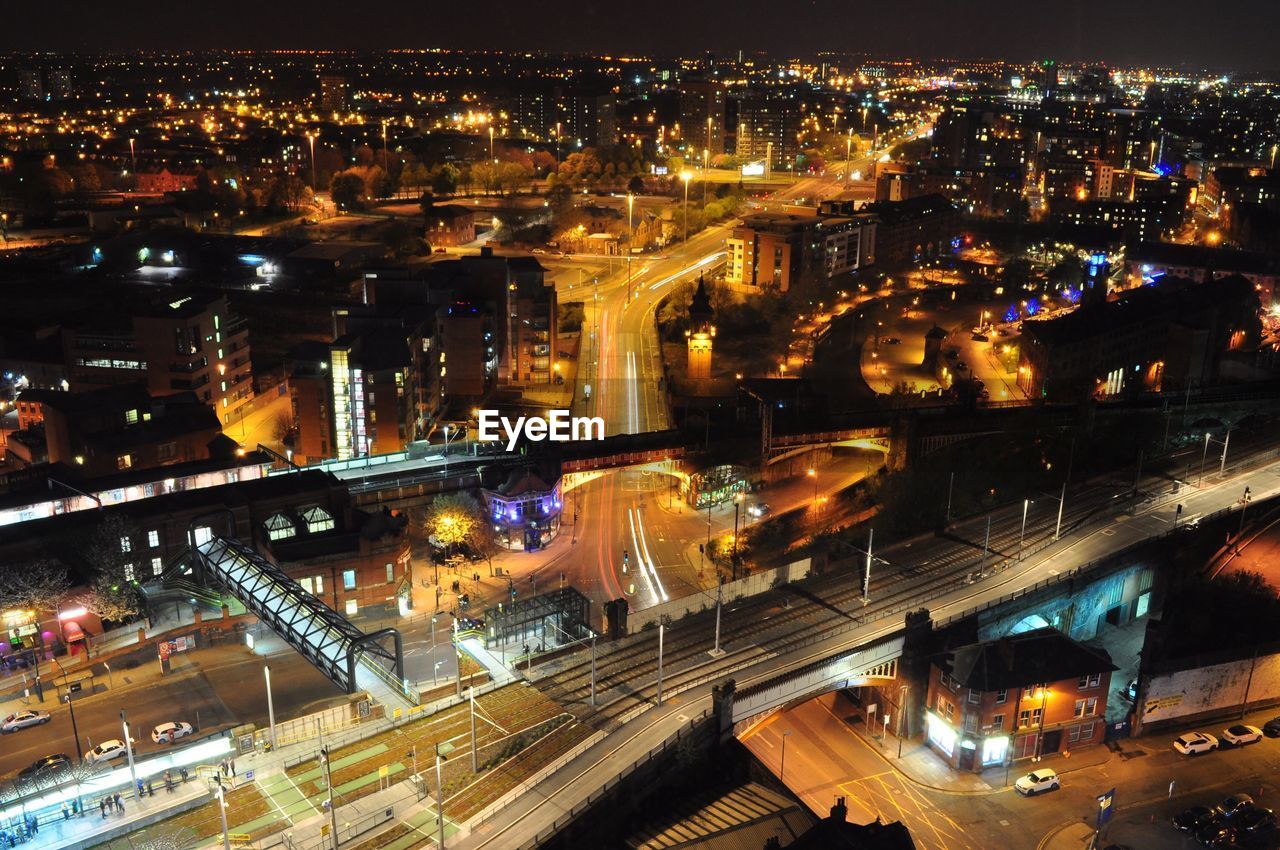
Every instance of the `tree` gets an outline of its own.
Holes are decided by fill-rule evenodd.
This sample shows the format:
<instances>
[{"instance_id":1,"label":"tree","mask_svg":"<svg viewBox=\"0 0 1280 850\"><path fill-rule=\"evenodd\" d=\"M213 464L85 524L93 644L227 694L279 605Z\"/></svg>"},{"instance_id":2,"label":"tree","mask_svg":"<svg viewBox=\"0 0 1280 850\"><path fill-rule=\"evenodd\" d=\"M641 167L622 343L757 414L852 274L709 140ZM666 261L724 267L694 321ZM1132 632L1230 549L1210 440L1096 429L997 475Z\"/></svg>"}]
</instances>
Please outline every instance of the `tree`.
<instances>
[{"instance_id":1,"label":"tree","mask_svg":"<svg viewBox=\"0 0 1280 850\"><path fill-rule=\"evenodd\" d=\"M471 544L483 523L483 512L475 499L464 493L437 495L428 506L423 525L429 541L437 548L448 551L457 546Z\"/></svg>"},{"instance_id":2,"label":"tree","mask_svg":"<svg viewBox=\"0 0 1280 850\"><path fill-rule=\"evenodd\" d=\"M432 169L430 176L430 185L433 192L438 195L452 195L456 193L461 175L459 169L451 164L445 164Z\"/></svg>"},{"instance_id":3,"label":"tree","mask_svg":"<svg viewBox=\"0 0 1280 850\"><path fill-rule=\"evenodd\" d=\"M66 567L56 560L45 559L20 565L6 565L0 568L0 609L12 610L55 611L69 587Z\"/></svg>"},{"instance_id":4,"label":"tree","mask_svg":"<svg viewBox=\"0 0 1280 850\"><path fill-rule=\"evenodd\" d=\"M344 171L335 175L330 186L331 200L340 209L358 209L363 207L366 189L364 181L361 176L353 171Z\"/></svg>"},{"instance_id":5,"label":"tree","mask_svg":"<svg viewBox=\"0 0 1280 850\"><path fill-rule=\"evenodd\" d=\"M115 514L106 516L80 545L79 555L95 572L89 593L80 598L79 603L104 619L119 623L132 621L143 611L144 605L139 582L141 554L141 534L121 517Z\"/></svg>"},{"instance_id":6,"label":"tree","mask_svg":"<svg viewBox=\"0 0 1280 850\"><path fill-rule=\"evenodd\" d=\"M627 187L627 191L633 194L640 194L644 192L645 188L645 184L643 178L638 175L634 175L628 182Z\"/></svg>"}]
</instances>

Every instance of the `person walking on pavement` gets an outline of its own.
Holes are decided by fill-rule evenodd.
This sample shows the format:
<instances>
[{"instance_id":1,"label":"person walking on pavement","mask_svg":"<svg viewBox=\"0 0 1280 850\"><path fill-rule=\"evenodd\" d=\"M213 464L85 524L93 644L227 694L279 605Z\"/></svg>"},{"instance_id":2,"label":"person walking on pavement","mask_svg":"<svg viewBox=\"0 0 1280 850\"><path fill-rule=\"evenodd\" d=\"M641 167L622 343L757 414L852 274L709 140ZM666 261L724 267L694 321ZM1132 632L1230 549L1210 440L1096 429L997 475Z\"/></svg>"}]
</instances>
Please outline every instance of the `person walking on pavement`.
<instances>
[{"instance_id":1,"label":"person walking on pavement","mask_svg":"<svg viewBox=\"0 0 1280 850\"><path fill-rule=\"evenodd\" d=\"M64 802L61 807L62 816L64 820L68 820L70 816L70 811L68 805Z\"/></svg>"},{"instance_id":2,"label":"person walking on pavement","mask_svg":"<svg viewBox=\"0 0 1280 850\"><path fill-rule=\"evenodd\" d=\"M125 813L124 812L121 796L118 792L114 794L114 803L116 810L121 814Z\"/></svg>"},{"instance_id":3,"label":"person walking on pavement","mask_svg":"<svg viewBox=\"0 0 1280 850\"><path fill-rule=\"evenodd\" d=\"M101 818L105 820L107 816L106 809L106 802L105 798L100 800L100 804Z\"/></svg>"},{"instance_id":4,"label":"person walking on pavement","mask_svg":"<svg viewBox=\"0 0 1280 850\"><path fill-rule=\"evenodd\" d=\"M230 762L230 769L232 778L236 778L236 768L234 758Z\"/></svg>"}]
</instances>

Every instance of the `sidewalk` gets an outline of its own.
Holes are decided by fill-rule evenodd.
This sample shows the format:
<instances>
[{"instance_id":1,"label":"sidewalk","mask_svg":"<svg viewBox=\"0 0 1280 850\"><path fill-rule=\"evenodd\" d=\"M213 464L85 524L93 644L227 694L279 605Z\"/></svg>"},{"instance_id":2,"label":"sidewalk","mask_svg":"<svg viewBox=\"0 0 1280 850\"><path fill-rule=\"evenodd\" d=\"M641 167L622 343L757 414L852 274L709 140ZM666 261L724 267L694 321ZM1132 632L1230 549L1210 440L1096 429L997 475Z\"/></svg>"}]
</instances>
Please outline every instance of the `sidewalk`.
<instances>
[{"instance_id":1,"label":"sidewalk","mask_svg":"<svg viewBox=\"0 0 1280 850\"><path fill-rule=\"evenodd\" d=\"M45 850L82 846L91 839L95 844L114 839L204 804L214 797L204 782L192 775L191 781L178 785L173 793L165 793L161 787L159 796L147 796L140 801L122 793L123 814L108 812L106 819L102 818L97 796L86 796L82 799L83 811L79 817L42 820L38 837L41 847Z\"/></svg>"},{"instance_id":2,"label":"sidewalk","mask_svg":"<svg viewBox=\"0 0 1280 850\"><path fill-rule=\"evenodd\" d=\"M1123 748L1119 745L1114 752L1109 745L1097 745L1065 755L1061 753L1046 755L1038 763L1026 758L1007 766L1000 765L977 772L952 769L942 755L932 750L925 741L912 738L902 740L901 758L897 756L898 738L890 733L882 737L870 737L860 724L845 723L870 749L874 750L892 769L917 786L941 793L960 795L982 795L998 793L1008 790L1016 779L1034 769L1046 768L1054 770L1061 775L1106 764Z\"/></svg>"}]
</instances>

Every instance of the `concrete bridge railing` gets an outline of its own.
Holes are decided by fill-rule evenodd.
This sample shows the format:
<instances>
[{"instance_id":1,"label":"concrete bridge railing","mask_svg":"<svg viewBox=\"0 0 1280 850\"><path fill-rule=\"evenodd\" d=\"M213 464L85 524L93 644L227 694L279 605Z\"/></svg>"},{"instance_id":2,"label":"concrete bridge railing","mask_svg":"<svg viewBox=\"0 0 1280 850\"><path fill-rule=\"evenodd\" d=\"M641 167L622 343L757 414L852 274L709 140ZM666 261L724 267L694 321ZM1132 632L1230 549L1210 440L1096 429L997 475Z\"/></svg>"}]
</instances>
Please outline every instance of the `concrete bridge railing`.
<instances>
[{"instance_id":1,"label":"concrete bridge railing","mask_svg":"<svg viewBox=\"0 0 1280 850\"><path fill-rule=\"evenodd\" d=\"M896 672L896 661L902 654L906 636L899 634L795 669L766 681L746 687L734 693L732 719L735 724L759 714L801 698L852 685L871 678L884 679L893 678Z\"/></svg>"}]
</instances>

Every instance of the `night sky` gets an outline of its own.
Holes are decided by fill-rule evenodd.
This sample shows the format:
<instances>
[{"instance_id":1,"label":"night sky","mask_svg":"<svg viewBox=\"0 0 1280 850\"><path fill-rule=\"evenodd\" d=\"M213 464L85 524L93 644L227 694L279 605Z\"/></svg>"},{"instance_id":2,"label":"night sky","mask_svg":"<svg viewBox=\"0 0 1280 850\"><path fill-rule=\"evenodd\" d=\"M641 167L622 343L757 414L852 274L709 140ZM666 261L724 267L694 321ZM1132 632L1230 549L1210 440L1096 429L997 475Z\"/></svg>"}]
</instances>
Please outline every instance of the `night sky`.
<instances>
[{"instance_id":1,"label":"night sky","mask_svg":"<svg viewBox=\"0 0 1280 850\"><path fill-rule=\"evenodd\" d=\"M377 0L371 3L328 0L175 0L171 2L56 0L21 0L8 4L0 32L0 49L358 48L429 47L524 49L599 53L612 51L672 55L767 50L774 56L807 55L820 50L866 51L891 56L1076 60L1265 72L1280 77L1280 0L1163 0L908 0L891 4L842 0L631 0L555 2L551 0Z\"/></svg>"}]
</instances>

